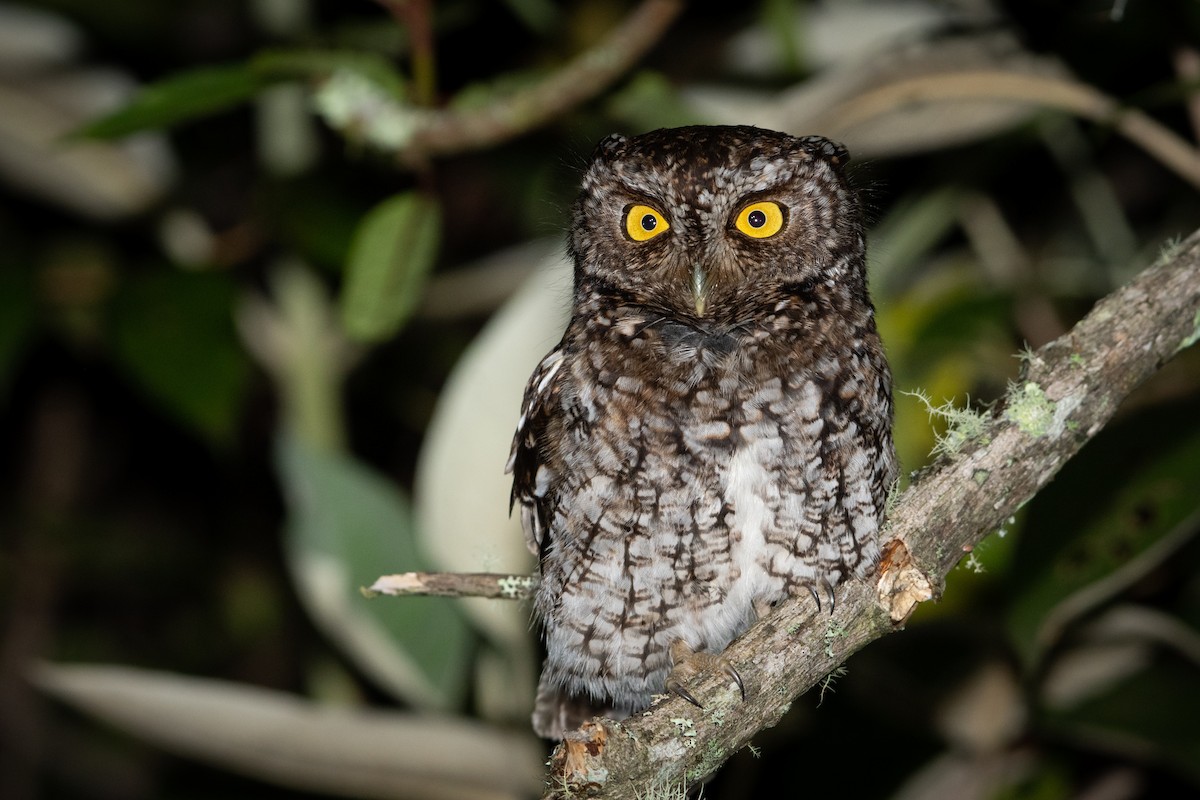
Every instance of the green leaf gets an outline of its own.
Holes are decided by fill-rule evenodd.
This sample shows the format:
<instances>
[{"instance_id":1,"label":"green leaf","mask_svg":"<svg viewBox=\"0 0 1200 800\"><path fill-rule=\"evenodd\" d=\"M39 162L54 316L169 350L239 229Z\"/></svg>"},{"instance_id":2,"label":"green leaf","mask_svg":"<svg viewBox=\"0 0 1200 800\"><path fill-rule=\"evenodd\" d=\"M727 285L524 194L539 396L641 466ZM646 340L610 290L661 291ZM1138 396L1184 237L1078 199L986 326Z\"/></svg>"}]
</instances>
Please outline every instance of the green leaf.
<instances>
[{"instance_id":1,"label":"green leaf","mask_svg":"<svg viewBox=\"0 0 1200 800\"><path fill-rule=\"evenodd\" d=\"M191 70L145 86L129 104L114 112L95 120L73 133L73 137L112 139L146 130L163 128L230 108L246 101L271 81L247 65L230 65Z\"/></svg>"},{"instance_id":2,"label":"green leaf","mask_svg":"<svg viewBox=\"0 0 1200 800\"><path fill-rule=\"evenodd\" d=\"M1030 664L1057 641L1068 624L1115 595L1165 559L1196 532L1195 515L1200 507L1200 439L1195 406L1159 410L1108 429L1063 469L1054 482L1031 501L1011 569L1016 595L1009 611L1008 626L1018 649Z\"/></svg>"},{"instance_id":3,"label":"green leaf","mask_svg":"<svg viewBox=\"0 0 1200 800\"><path fill-rule=\"evenodd\" d=\"M959 208L963 202L964 191L953 184L932 190L911 192L898 199L888 214L872 229L868 260L872 292L884 297L895 295L909 286L922 283L917 279L920 272L927 270L936 250L956 229ZM972 285L979 285L977 275L972 274Z\"/></svg>"},{"instance_id":4,"label":"green leaf","mask_svg":"<svg viewBox=\"0 0 1200 800\"><path fill-rule=\"evenodd\" d=\"M165 270L130 278L113 304L113 349L119 361L138 382L172 414L217 441L229 441L232 437L250 367L237 339L232 320L235 287L225 275L185 273Z\"/></svg>"},{"instance_id":5,"label":"green leaf","mask_svg":"<svg viewBox=\"0 0 1200 800\"><path fill-rule=\"evenodd\" d=\"M511 12L527 27L540 35L547 36L552 33L554 25L558 23L562 15L560 11L551 0L504 0Z\"/></svg>"},{"instance_id":6,"label":"green leaf","mask_svg":"<svg viewBox=\"0 0 1200 800\"><path fill-rule=\"evenodd\" d=\"M187 71L145 86L129 104L89 123L73 133L72 137L115 139L145 130L160 129L229 109L249 100L264 88L281 80L324 77L336 71L348 71L361 75L391 95L400 98L405 94L405 81L388 60L376 54L350 51L306 49L279 49L265 51L246 63L203 68Z\"/></svg>"},{"instance_id":7,"label":"green leaf","mask_svg":"<svg viewBox=\"0 0 1200 800\"><path fill-rule=\"evenodd\" d=\"M440 213L436 203L414 192L407 192L388 199L374 208L359 225L351 245L347 266L346 282L341 298L342 320L349 335L363 341L377 341L390 337L402 327L415 307L425 280L436 258L440 234Z\"/></svg>"},{"instance_id":8,"label":"green leaf","mask_svg":"<svg viewBox=\"0 0 1200 800\"><path fill-rule=\"evenodd\" d=\"M340 645L364 671L389 690L420 707L450 707L462 697L468 672L469 629L452 602L442 598L405 598L397 602L364 598L359 588L373 582L380 574L424 569L426 564L416 550L410 507L398 490L371 470L341 454L316 450L297 438L284 435L280 440L276 456L288 503L287 555L303 601L325 634Z\"/></svg>"}]
</instances>

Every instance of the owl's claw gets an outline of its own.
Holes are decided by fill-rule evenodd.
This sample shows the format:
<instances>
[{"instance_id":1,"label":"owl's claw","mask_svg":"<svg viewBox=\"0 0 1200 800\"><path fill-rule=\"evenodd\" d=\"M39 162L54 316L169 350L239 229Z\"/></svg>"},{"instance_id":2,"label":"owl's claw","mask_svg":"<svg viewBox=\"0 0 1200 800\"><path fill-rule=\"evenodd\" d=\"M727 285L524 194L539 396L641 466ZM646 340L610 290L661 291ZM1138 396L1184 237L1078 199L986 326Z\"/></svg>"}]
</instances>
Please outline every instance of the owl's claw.
<instances>
[{"instance_id":1,"label":"owl's claw","mask_svg":"<svg viewBox=\"0 0 1200 800\"><path fill-rule=\"evenodd\" d=\"M725 672L733 681L737 685L742 700L745 701L746 697L746 692L744 683L740 675L732 663L725 659L722 659L722 666Z\"/></svg>"},{"instance_id":2,"label":"owl's claw","mask_svg":"<svg viewBox=\"0 0 1200 800\"><path fill-rule=\"evenodd\" d=\"M703 709L703 704L694 697L682 683L673 680L669 678L666 685L667 691L675 694L699 708Z\"/></svg>"},{"instance_id":3,"label":"owl's claw","mask_svg":"<svg viewBox=\"0 0 1200 800\"><path fill-rule=\"evenodd\" d=\"M828 600L829 614L832 615L836 608L836 596L834 587L829 581L822 579L819 586L824 593ZM808 584L804 586L806 587L812 597L816 605L819 614L823 609L820 593L817 586Z\"/></svg>"},{"instance_id":4,"label":"owl's claw","mask_svg":"<svg viewBox=\"0 0 1200 800\"><path fill-rule=\"evenodd\" d=\"M831 616L834 612L836 607L836 597L834 587L826 580L822 580L821 584L829 600L829 612ZM821 606L818 602L818 608Z\"/></svg>"},{"instance_id":5,"label":"owl's claw","mask_svg":"<svg viewBox=\"0 0 1200 800\"><path fill-rule=\"evenodd\" d=\"M682 640L676 640L670 647L672 666L665 685L666 690L677 695L699 708L704 708L703 704L691 693L688 686L696 676L705 670L718 666L738 688L743 702L746 697L745 684L734 665L722 655L695 651Z\"/></svg>"}]
</instances>

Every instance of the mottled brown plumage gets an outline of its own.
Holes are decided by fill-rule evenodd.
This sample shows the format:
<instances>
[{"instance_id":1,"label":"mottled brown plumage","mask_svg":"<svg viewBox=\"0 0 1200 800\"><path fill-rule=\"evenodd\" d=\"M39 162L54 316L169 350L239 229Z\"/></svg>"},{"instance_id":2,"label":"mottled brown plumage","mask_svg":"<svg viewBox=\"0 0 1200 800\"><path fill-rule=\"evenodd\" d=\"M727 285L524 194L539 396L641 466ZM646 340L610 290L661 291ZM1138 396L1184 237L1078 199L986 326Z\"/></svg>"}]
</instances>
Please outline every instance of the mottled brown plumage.
<instances>
[{"instance_id":1,"label":"mottled brown plumage","mask_svg":"<svg viewBox=\"0 0 1200 800\"><path fill-rule=\"evenodd\" d=\"M866 287L863 226L857 202L844 177L845 149L820 137L798 137L747 127L691 127L604 139L584 177L569 239L576 270L573 315L561 342L538 366L528 385L509 464L530 550L540 556L541 581L535 603L548 649L533 718L538 733L556 738L594 713L622 716L642 708L667 687L686 695L691 653L720 653L765 610L790 594L826 594L847 577L866 573L877 559L884 501L897 472L891 437L891 381Z\"/></svg>"}]
</instances>

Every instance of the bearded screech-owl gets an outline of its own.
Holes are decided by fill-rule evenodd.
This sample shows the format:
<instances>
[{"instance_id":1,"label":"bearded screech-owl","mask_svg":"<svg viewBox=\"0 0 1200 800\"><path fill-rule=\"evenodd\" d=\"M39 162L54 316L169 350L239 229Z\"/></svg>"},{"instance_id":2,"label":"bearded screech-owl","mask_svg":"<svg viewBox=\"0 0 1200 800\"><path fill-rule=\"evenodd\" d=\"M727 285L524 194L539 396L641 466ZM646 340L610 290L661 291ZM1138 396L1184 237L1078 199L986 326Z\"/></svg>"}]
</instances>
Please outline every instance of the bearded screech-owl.
<instances>
[{"instance_id":1,"label":"bearded screech-owl","mask_svg":"<svg viewBox=\"0 0 1200 800\"><path fill-rule=\"evenodd\" d=\"M857 200L844 175L847 150L819 136L798 137L751 127L695 127L607 137L598 145L575 206L569 242L574 268L573 311L563 338L535 370L528 384L508 466L529 549L540 558L540 583L534 600L547 651L532 720L538 734L555 739L597 714L620 718L648 706L654 694L671 690L696 703L687 684L698 668L722 667L740 685L737 669L719 654L757 618L789 595L831 596L839 581L871 571L877 559L885 500L898 471L892 441L891 379L866 286L864 228Z\"/></svg>"}]
</instances>

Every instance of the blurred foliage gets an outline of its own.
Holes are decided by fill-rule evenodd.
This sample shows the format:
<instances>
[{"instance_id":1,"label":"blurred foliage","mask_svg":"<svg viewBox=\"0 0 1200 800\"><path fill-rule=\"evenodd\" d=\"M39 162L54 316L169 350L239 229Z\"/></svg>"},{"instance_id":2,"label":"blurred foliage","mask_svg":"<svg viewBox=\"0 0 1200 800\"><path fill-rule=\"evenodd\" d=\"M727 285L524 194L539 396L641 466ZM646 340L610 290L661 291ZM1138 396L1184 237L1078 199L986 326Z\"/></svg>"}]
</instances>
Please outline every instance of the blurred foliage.
<instances>
[{"instance_id":1,"label":"blurred foliage","mask_svg":"<svg viewBox=\"0 0 1200 800\"><path fill-rule=\"evenodd\" d=\"M349 336L369 341L390 338L401 328L417 305L426 275L432 266L440 236L439 210L436 203L412 193L405 193L381 203L364 218L346 258L347 281L342 293L342 319Z\"/></svg>"},{"instance_id":2,"label":"blurred foliage","mask_svg":"<svg viewBox=\"0 0 1200 800\"><path fill-rule=\"evenodd\" d=\"M462 756L434 781L444 797L523 796L539 763L512 766L509 745L534 762L526 715L538 660L526 609L440 600L366 601L357 591L380 574L422 568L528 571L519 530L506 516L505 449L525 376L557 337L570 278L559 251L515 247L565 230L580 165L603 134L694 122L757 123L845 139L871 221L872 290L897 381L897 443L908 472L926 464L945 423L922 404L987 407L1017 374L1021 349L1045 343L1200 221L1200 196L1184 169L1110 120L1073 115L1031 94L873 108L875 126L851 119L893 79L989 70L1017 78L1077 82L1137 111L1200 160L1200 6L1190 0L859 2L764 0L740 8L696 1L638 66L598 95L557 110L548 126L436 160L402 158L408 136L440 109L476 110L507 101L597 43L633 8L626 0L464 0L371 5L295 0L167 4L133 0L33 0L0 5L0 676L0 796L7 798L279 797L338 789L327 780L349 763L321 721L330 710L353 742L376 730L372 709L390 708L397 736L418 737L422 720ZM807 697L704 789L708 798L763 796L784 782L806 793L842 792L849 774L857 797L1200 797L1200 401L1200 357L1192 348L1166 367L1042 494L962 561L939 604L921 608L904 633L865 649L817 696ZM204 703L234 704L240 743L275 712L287 691L317 738L280 737L278 754L325 778L281 777L271 753L221 746ZM142 690L134 672L39 671L41 688L134 735L119 733L36 692L30 681L36 662L110 662L160 671ZM432 797L419 763L402 762L390 788L344 788L363 796ZM214 689L213 678L276 690Z\"/></svg>"},{"instance_id":3,"label":"blurred foliage","mask_svg":"<svg viewBox=\"0 0 1200 800\"><path fill-rule=\"evenodd\" d=\"M414 548L411 512L394 488L364 467L338 455L322 453L296 438L286 437L280 443L277 459L280 476L290 497L293 514L286 544L290 564L315 620L374 680L419 707L453 707L460 702L468 666L467 629L453 606L436 598L415 598L411 605L370 602L357 587L369 581L379 564L404 564L420 570L429 567Z\"/></svg>"}]
</instances>

